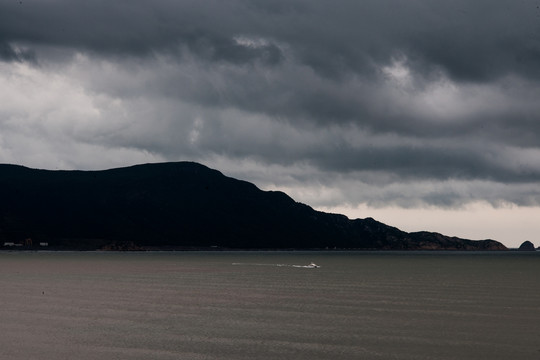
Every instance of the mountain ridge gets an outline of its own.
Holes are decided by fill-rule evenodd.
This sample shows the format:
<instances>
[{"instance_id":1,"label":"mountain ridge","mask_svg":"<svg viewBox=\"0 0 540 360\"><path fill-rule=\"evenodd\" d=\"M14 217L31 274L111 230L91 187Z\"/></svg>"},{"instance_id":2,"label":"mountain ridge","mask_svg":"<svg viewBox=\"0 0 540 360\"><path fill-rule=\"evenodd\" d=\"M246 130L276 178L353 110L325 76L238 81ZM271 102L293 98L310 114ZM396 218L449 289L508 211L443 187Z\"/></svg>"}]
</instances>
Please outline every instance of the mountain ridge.
<instances>
[{"instance_id":1,"label":"mountain ridge","mask_svg":"<svg viewBox=\"0 0 540 360\"><path fill-rule=\"evenodd\" d=\"M505 250L504 245L493 240L469 240L428 232L408 233L370 218L349 220L345 215L325 213L298 202L281 191L264 191L249 182L228 177L216 170L195 162L169 162L136 165L97 171L32 169L17 165L0 164L0 245L24 243L26 247L35 248L40 244L47 244L50 249L75 249L84 250L107 249L125 250L148 249L364 249L404 250Z\"/></svg>"}]
</instances>

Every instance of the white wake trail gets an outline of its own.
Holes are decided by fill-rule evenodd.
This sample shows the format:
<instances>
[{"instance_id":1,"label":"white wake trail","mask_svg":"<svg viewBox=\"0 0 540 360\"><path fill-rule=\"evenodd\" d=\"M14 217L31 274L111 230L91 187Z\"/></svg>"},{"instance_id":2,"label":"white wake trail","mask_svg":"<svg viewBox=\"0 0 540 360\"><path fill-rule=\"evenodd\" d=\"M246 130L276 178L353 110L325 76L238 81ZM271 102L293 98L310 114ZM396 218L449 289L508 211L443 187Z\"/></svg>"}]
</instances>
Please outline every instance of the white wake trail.
<instances>
[{"instance_id":1,"label":"white wake trail","mask_svg":"<svg viewBox=\"0 0 540 360\"><path fill-rule=\"evenodd\" d=\"M304 268L316 268L321 267L312 263L308 265L284 264L278 264L258 263L232 263L233 266L262 266L279 267L283 267Z\"/></svg>"}]
</instances>

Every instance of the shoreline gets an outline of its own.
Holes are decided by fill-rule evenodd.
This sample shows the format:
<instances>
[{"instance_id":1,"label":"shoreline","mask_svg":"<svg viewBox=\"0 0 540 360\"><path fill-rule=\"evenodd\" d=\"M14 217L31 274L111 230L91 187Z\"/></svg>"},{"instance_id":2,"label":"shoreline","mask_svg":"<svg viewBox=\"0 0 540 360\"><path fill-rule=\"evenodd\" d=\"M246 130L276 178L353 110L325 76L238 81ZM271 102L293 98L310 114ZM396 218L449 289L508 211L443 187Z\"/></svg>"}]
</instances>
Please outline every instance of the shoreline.
<instances>
[{"instance_id":1,"label":"shoreline","mask_svg":"<svg viewBox=\"0 0 540 360\"><path fill-rule=\"evenodd\" d=\"M126 253L165 252L211 252L215 253L226 252L317 252L358 252L403 253L433 253L437 252L441 253L506 253L510 252L515 253L533 253L540 252L540 249L528 250L521 250L517 248L499 249L388 249L366 248L334 248L330 249L324 248L227 248L205 247L142 247L135 249L88 249L66 248L31 248L17 249L0 247L0 252L100 252L107 253L122 252Z\"/></svg>"}]
</instances>

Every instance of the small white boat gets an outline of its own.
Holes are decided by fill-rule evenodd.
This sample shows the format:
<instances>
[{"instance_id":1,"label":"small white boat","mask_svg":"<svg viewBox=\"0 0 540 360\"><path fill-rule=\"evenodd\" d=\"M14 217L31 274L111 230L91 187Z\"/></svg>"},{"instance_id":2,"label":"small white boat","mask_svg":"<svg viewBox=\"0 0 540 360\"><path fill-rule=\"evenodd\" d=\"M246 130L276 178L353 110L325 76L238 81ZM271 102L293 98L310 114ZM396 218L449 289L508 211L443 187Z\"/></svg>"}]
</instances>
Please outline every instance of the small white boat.
<instances>
[{"instance_id":1,"label":"small white boat","mask_svg":"<svg viewBox=\"0 0 540 360\"><path fill-rule=\"evenodd\" d=\"M305 267L307 268L320 268L320 266L312 262L310 264Z\"/></svg>"}]
</instances>

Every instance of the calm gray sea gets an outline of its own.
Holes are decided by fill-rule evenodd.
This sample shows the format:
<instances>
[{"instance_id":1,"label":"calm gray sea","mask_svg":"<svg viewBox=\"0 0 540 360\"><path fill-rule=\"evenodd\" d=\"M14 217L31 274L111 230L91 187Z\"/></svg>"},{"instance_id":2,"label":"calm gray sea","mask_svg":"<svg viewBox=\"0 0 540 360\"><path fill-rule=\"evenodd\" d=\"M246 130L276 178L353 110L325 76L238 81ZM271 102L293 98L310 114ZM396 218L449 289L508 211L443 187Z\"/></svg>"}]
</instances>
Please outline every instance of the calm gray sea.
<instances>
[{"instance_id":1,"label":"calm gray sea","mask_svg":"<svg viewBox=\"0 0 540 360\"><path fill-rule=\"evenodd\" d=\"M540 359L540 253L438 253L352 252L161 252L139 253L79 252L2 252L0 256L0 360L117 359L388 359ZM318 269L298 267L313 262L321 265Z\"/></svg>"}]
</instances>

